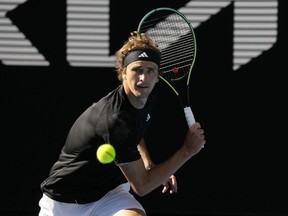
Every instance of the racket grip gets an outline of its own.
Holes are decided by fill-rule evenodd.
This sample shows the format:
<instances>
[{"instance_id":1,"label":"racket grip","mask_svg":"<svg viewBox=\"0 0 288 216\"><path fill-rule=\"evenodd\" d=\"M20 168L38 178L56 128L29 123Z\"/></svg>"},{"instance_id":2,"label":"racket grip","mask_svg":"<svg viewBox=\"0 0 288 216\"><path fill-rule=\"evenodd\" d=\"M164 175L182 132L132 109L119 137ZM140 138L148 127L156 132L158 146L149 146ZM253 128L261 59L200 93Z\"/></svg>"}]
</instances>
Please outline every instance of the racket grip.
<instances>
[{"instance_id":1,"label":"racket grip","mask_svg":"<svg viewBox=\"0 0 288 216\"><path fill-rule=\"evenodd\" d=\"M185 115L189 129L195 122L195 119L191 109L191 107L185 107L184 110Z\"/></svg>"}]
</instances>

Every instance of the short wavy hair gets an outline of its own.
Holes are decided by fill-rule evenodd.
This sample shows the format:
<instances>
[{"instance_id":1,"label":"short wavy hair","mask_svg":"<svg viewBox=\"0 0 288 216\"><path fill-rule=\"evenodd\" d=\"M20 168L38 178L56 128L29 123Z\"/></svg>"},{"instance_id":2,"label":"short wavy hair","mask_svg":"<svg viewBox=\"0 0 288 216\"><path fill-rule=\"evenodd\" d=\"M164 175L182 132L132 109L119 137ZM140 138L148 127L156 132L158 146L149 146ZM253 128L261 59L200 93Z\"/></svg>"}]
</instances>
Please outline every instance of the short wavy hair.
<instances>
[{"instance_id":1,"label":"short wavy hair","mask_svg":"<svg viewBox=\"0 0 288 216\"><path fill-rule=\"evenodd\" d=\"M128 39L118 51L116 52L115 57L115 68L118 74L118 78L121 82L123 81L122 76L126 69L127 68L123 66L123 62L125 57L127 53L133 50L146 49L150 49L160 54L161 54L160 50L156 41L147 34L145 33L140 33L136 31L132 31L134 32L131 32L129 37Z\"/></svg>"}]
</instances>

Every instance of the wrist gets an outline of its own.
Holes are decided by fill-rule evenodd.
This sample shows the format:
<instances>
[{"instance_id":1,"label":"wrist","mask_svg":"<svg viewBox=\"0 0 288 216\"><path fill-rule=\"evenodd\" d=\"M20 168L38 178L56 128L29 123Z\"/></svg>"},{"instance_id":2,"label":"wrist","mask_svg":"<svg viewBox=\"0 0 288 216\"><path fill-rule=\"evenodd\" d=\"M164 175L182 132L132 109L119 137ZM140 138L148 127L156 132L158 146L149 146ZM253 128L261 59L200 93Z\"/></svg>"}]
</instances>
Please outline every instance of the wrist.
<instances>
[{"instance_id":1,"label":"wrist","mask_svg":"<svg viewBox=\"0 0 288 216\"><path fill-rule=\"evenodd\" d=\"M151 162L152 163L150 163L144 168L147 170L149 170L155 166L155 164Z\"/></svg>"}]
</instances>

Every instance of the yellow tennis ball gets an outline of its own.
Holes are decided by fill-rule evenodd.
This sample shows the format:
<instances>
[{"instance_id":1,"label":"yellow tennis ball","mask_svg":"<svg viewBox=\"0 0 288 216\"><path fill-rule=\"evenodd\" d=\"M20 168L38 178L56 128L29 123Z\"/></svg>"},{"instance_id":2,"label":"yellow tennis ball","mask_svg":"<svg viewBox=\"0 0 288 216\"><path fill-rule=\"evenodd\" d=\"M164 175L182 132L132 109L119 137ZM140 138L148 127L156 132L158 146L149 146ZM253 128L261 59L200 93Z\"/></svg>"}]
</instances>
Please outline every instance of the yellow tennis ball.
<instances>
[{"instance_id":1,"label":"yellow tennis ball","mask_svg":"<svg viewBox=\"0 0 288 216\"><path fill-rule=\"evenodd\" d=\"M115 148L110 144L102 144L102 145L98 147L96 154L97 158L101 164L107 164L113 162L115 158L116 154Z\"/></svg>"}]
</instances>

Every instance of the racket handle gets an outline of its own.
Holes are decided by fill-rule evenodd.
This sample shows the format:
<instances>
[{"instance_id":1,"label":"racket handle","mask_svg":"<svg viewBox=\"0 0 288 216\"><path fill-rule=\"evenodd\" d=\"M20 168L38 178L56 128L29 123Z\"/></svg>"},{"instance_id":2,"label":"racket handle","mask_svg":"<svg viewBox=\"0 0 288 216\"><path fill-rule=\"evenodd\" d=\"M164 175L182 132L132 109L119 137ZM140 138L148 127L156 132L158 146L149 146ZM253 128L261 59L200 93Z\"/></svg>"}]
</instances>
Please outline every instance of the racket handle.
<instances>
[{"instance_id":1,"label":"racket handle","mask_svg":"<svg viewBox=\"0 0 288 216\"><path fill-rule=\"evenodd\" d=\"M195 119L191 109L191 107L185 107L184 110L185 115L189 129L195 122Z\"/></svg>"}]
</instances>

